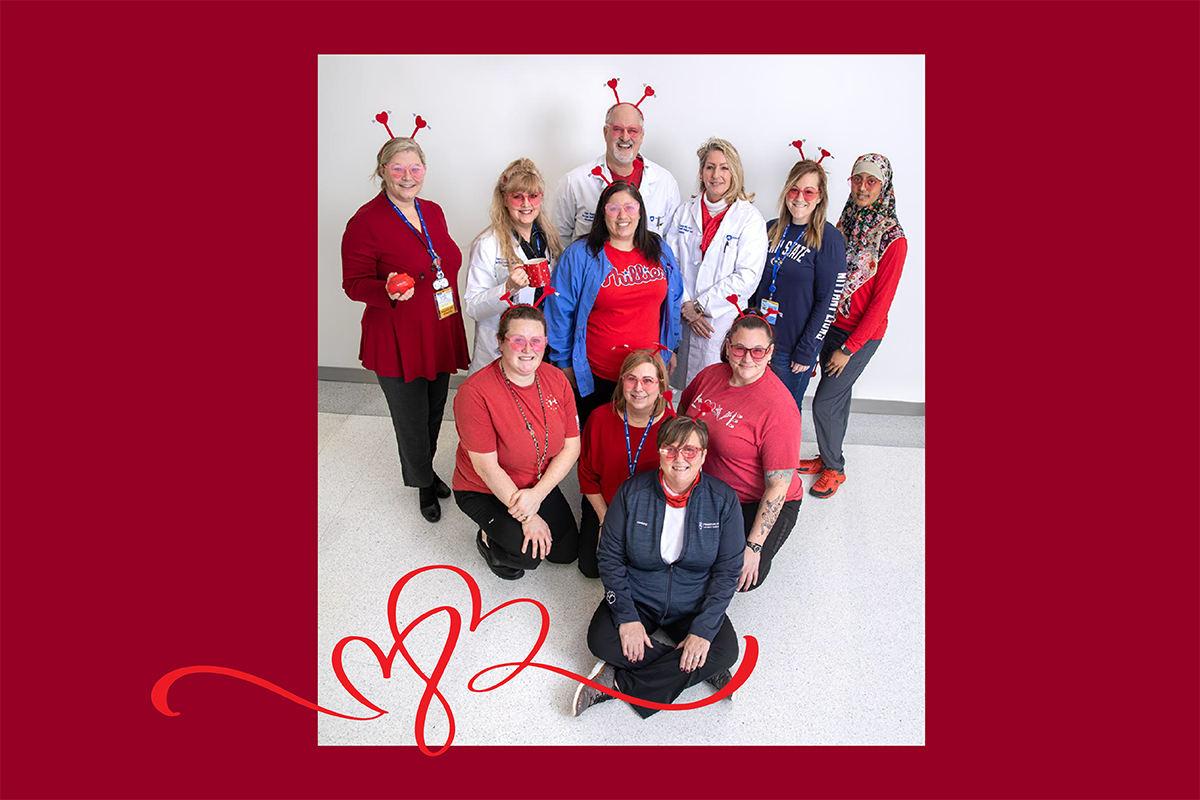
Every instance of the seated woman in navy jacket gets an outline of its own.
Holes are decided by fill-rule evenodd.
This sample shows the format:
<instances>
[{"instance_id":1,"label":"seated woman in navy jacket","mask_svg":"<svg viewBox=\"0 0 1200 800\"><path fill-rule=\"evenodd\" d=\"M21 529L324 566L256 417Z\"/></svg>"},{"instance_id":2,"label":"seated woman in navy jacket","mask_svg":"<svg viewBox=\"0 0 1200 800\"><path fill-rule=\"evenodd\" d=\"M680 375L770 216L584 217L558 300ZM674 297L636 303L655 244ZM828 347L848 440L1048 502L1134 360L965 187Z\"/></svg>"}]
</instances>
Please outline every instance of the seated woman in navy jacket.
<instances>
[{"instance_id":1,"label":"seated woman in navy jacket","mask_svg":"<svg viewBox=\"0 0 1200 800\"><path fill-rule=\"evenodd\" d=\"M705 422L678 416L664 423L657 434L661 469L636 474L621 485L606 513L598 552L599 570L606 592L587 630L589 649L601 660L588 677L636 698L670 704L687 688L705 680L719 689L731 679L729 670L738 658L737 634L725 613L739 579L745 546L741 505L735 492L720 480L701 474L709 435ZM572 704L574 715L611 696L581 683ZM648 636L660 628L678 644L674 647ZM633 706L644 719L656 710Z\"/></svg>"}]
</instances>

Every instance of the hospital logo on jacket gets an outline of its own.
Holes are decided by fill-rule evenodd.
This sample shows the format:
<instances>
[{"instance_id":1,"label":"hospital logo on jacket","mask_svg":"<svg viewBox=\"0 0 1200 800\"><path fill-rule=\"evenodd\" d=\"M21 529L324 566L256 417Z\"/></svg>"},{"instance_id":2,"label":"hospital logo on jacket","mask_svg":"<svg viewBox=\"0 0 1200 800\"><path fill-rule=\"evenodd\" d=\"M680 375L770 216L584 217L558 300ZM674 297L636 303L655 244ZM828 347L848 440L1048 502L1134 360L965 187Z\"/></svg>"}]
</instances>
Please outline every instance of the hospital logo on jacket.
<instances>
[{"instance_id":1,"label":"hospital logo on jacket","mask_svg":"<svg viewBox=\"0 0 1200 800\"><path fill-rule=\"evenodd\" d=\"M615 593L611 590L607 590L605 594L605 598L607 603L611 605L615 604L617 599Z\"/></svg>"},{"instance_id":2,"label":"hospital logo on jacket","mask_svg":"<svg viewBox=\"0 0 1200 800\"><path fill-rule=\"evenodd\" d=\"M624 272L619 272L615 269L610 271L601 285L602 288L624 287L658 282L666 279L665 272L659 264L651 268L641 264L630 265Z\"/></svg>"},{"instance_id":3,"label":"hospital logo on jacket","mask_svg":"<svg viewBox=\"0 0 1200 800\"><path fill-rule=\"evenodd\" d=\"M690 234L696 232L693 228L683 223L679 223L677 229L677 234Z\"/></svg>"}]
</instances>

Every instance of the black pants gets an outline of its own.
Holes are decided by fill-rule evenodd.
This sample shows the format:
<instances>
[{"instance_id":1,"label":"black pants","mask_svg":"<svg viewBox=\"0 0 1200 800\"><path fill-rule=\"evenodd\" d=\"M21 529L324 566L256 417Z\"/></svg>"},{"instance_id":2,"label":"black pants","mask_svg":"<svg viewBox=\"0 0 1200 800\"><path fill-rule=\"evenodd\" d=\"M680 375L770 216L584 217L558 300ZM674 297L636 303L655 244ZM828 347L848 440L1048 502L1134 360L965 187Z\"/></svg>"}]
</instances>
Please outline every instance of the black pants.
<instances>
[{"instance_id":1,"label":"black pants","mask_svg":"<svg viewBox=\"0 0 1200 800\"><path fill-rule=\"evenodd\" d=\"M436 453L439 434L448 393L449 373L439 373L434 381L420 377L407 382L399 378L377 375L377 379L386 397L397 441L404 484L409 487L426 488L434 484L433 460Z\"/></svg>"},{"instance_id":2,"label":"black pants","mask_svg":"<svg viewBox=\"0 0 1200 800\"><path fill-rule=\"evenodd\" d=\"M454 495L457 504L486 534L493 553L501 563L513 568L528 570L536 569L542 561L532 555L532 544L524 553L520 552L525 541L521 524L509 514L507 506L490 493L455 490ZM555 487L541 504L538 514L545 520L550 529L552 539L551 550L545 559L553 563L570 564L577 558L579 533L573 513L559 488Z\"/></svg>"},{"instance_id":3,"label":"black pants","mask_svg":"<svg viewBox=\"0 0 1200 800\"><path fill-rule=\"evenodd\" d=\"M797 499L785 502L776 521L762 546L757 583L743 591L750 591L762 585L770 570L773 558L787 540L797 521L801 500ZM760 503L743 503L742 507L746 537L749 537Z\"/></svg>"},{"instance_id":4,"label":"black pants","mask_svg":"<svg viewBox=\"0 0 1200 800\"><path fill-rule=\"evenodd\" d=\"M582 503L582 512L580 526L578 562L578 569L585 576L589 578L599 578L597 552L600 529L600 523L598 515L589 500L584 496Z\"/></svg>"},{"instance_id":5,"label":"black pants","mask_svg":"<svg viewBox=\"0 0 1200 800\"><path fill-rule=\"evenodd\" d=\"M613 665L616 672L616 688L622 692L641 699L662 703L671 703L685 690L733 666L737 661L739 650L737 635L727 616L711 643L704 665L690 673L679 670L682 651L655 639L654 647L645 647L643 660L638 663L628 662L622 651L618 627L615 623L607 601L602 600L591 621L588 631L588 646L595 656ZM660 626L677 644L688 635L694 615L690 615ZM642 606L637 605L639 616L648 636L660 628L659 624ZM653 715L657 710L633 705L634 710L643 718Z\"/></svg>"},{"instance_id":6,"label":"black pants","mask_svg":"<svg viewBox=\"0 0 1200 800\"><path fill-rule=\"evenodd\" d=\"M617 386L616 382L603 379L593 375L594 388L592 393L585 397L581 396L576 388L575 397L580 429L581 433L588 416L596 409L612 402L613 394Z\"/></svg>"}]
</instances>

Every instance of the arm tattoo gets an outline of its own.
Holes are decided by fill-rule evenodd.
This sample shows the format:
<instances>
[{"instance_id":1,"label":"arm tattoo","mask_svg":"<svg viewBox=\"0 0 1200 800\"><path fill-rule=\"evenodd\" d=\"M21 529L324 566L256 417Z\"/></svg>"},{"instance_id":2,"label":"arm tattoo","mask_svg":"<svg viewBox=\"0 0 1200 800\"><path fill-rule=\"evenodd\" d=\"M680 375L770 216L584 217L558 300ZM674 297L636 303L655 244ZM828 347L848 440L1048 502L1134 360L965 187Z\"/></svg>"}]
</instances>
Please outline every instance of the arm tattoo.
<instances>
[{"instance_id":1,"label":"arm tattoo","mask_svg":"<svg viewBox=\"0 0 1200 800\"><path fill-rule=\"evenodd\" d=\"M759 530L763 533L764 537L769 534L778 518L786 497L786 489L790 482L793 470L772 470L764 473L767 490L783 490L784 494L772 500L763 499L761 507L762 508L761 521Z\"/></svg>"}]
</instances>

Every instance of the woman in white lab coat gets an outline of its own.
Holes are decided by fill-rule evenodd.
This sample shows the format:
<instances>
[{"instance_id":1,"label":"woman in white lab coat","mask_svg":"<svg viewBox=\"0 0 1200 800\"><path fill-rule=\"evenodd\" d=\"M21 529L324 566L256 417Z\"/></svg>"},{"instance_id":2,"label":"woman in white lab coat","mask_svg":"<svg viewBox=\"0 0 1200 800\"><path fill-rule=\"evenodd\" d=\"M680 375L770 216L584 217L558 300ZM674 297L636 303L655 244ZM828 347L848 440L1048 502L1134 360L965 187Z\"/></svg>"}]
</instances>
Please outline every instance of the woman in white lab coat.
<instances>
[{"instance_id":1,"label":"woman in white lab coat","mask_svg":"<svg viewBox=\"0 0 1200 800\"><path fill-rule=\"evenodd\" d=\"M501 297L510 292L513 303L531 304L536 296L527 267L532 262L547 258L551 268L562 251L558 233L542 209L546 185L544 178L532 160L523 157L509 164L496 181L489 211L490 225L473 242L470 249L466 289L463 295L464 312L476 322L469 376L494 361L500 354L497 344L497 333L500 316L511 306Z\"/></svg>"},{"instance_id":2,"label":"woman in white lab coat","mask_svg":"<svg viewBox=\"0 0 1200 800\"><path fill-rule=\"evenodd\" d=\"M744 301L755 291L764 268L767 250L766 224L762 215L752 204L754 195L745 191L742 164L738 152L730 142L715 137L709 139L698 149L700 193L678 207L667 227L666 240L678 259L684 284L682 311L683 333L678 352L678 366L672 377L672 386L684 389L703 368L720 362L721 350L725 335L737 316L737 308L725 299L734 294Z\"/></svg>"}]
</instances>

